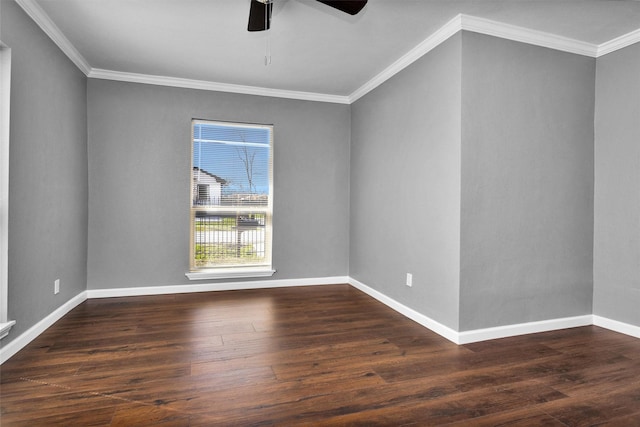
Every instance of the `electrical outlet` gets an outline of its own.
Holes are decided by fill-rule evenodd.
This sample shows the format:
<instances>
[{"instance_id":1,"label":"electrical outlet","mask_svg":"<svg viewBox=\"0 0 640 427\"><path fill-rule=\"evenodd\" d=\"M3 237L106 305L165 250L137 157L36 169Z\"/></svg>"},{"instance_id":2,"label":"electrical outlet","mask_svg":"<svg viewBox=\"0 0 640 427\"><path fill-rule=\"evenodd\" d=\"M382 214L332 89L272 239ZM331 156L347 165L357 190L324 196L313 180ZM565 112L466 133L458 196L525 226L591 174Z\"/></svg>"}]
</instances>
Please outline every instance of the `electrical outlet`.
<instances>
[{"instance_id":1,"label":"electrical outlet","mask_svg":"<svg viewBox=\"0 0 640 427\"><path fill-rule=\"evenodd\" d=\"M412 287L412 285L413 277L411 273L407 273L406 276L406 286L411 287Z\"/></svg>"},{"instance_id":2,"label":"electrical outlet","mask_svg":"<svg viewBox=\"0 0 640 427\"><path fill-rule=\"evenodd\" d=\"M60 279L56 279L54 282L54 294L58 294L60 291Z\"/></svg>"}]
</instances>

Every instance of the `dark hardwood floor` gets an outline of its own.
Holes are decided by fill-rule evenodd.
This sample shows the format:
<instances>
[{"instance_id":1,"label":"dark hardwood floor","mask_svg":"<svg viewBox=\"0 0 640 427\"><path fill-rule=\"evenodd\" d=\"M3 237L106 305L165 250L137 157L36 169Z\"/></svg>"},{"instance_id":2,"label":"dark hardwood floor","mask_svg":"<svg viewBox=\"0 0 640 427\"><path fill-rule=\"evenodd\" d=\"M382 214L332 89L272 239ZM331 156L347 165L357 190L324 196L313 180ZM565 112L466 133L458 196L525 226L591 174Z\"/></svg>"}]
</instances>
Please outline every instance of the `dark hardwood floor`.
<instances>
[{"instance_id":1,"label":"dark hardwood floor","mask_svg":"<svg viewBox=\"0 0 640 427\"><path fill-rule=\"evenodd\" d=\"M640 426L640 340L596 327L585 327L456 346L347 285L326 286L86 300L1 367L1 426L195 426L320 425L587 426L597 425Z\"/></svg>"}]
</instances>

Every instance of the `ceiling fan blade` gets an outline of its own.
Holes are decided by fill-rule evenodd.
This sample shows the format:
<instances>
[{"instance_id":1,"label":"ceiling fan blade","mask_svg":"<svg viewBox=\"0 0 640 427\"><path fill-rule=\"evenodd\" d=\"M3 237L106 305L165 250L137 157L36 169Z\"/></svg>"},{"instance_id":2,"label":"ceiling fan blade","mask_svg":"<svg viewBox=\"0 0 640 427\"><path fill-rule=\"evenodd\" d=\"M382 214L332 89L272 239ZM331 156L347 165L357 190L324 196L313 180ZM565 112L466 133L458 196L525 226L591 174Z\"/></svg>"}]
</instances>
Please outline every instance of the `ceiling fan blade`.
<instances>
[{"instance_id":1,"label":"ceiling fan blade","mask_svg":"<svg viewBox=\"0 0 640 427\"><path fill-rule=\"evenodd\" d=\"M361 11L367 3L367 0L316 0L329 6L351 15L355 15Z\"/></svg>"},{"instance_id":2,"label":"ceiling fan blade","mask_svg":"<svg viewBox=\"0 0 640 427\"><path fill-rule=\"evenodd\" d=\"M271 0L264 2L256 0L251 0L248 27L248 31L262 31L269 30L271 21L273 4Z\"/></svg>"}]
</instances>

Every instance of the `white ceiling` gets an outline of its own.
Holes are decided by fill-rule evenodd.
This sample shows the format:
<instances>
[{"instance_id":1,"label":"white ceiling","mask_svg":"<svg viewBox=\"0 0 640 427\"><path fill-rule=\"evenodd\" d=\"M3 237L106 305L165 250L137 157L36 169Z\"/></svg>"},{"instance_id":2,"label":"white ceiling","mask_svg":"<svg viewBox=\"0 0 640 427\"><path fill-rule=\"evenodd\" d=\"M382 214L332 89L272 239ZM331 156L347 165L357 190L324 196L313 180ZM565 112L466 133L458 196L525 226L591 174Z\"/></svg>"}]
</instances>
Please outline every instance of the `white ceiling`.
<instances>
[{"instance_id":1,"label":"white ceiling","mask_svg":"<svg viewBox=\"0 0 640 427\"><path fill-rule=\"evenodd\" d=\"M353 17L312 0L274 0L274 13L271 31L251 33L246 30L250 0L17 0L26 9L37 9L39 23L62 35L91 70L104 70L291 91L298 91L347 97L461 13L581 41L598 46L631 33L640 36L640 0L371 0L359 15ZM271 64L265 67L265 54L269 48L271 53Z\"/></svg>"}]
</instances>

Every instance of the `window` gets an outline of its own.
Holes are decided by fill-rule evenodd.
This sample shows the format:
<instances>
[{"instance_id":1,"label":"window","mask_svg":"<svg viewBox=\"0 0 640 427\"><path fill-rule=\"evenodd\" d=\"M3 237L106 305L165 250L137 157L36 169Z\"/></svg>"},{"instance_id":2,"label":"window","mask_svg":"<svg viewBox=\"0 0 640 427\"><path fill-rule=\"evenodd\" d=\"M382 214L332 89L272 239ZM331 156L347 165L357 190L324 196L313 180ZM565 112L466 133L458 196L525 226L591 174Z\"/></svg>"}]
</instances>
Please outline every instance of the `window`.
<instances>
[{"instance_id":1,"label":"window","mask_svg":"<svg viewBox=\"0 0 640 427\"><path fill-rule=\"evenodd\" d=\"M191 228L190 279L263 276L273 274L271 254L273 190L272 180L273 126L192 120L191 210Z\"/></svg>"}]
</instances>

